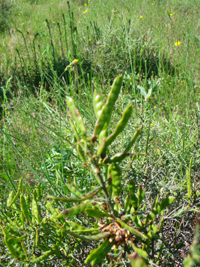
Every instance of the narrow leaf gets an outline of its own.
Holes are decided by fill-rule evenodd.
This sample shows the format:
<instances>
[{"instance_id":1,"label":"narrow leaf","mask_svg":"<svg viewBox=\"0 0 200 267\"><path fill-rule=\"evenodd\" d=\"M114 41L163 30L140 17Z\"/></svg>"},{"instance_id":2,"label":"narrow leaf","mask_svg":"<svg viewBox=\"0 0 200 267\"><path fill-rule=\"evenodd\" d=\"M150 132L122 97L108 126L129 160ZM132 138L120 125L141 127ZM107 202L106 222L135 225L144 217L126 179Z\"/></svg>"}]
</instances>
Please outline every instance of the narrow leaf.
<instances>
[{"instance_id":1,"label":"narrow leaf","mask_svg":"<svg viewBox=\"0 0 200 267\"><path fill-rule=\"evenodd\" d=\"M113 216L109 214L96 209L89 208L85 210L85 211L89 216L98 218L102 218L106 217L104 218L108 217L112 217Z\"/></svg>"},{"instance_id":2,"label":"narrow leaf","mask_svg":"<svg viewBox=\"0 0 200 267\"><path fill-rule=\"evenodd\" d=\"M106 102L102 109L100 114L99 117L96 122L94 131L93 136L97 136L102 130L104 126L104 124L108 124L106 125L108 126L111 116L114 106L120 92L121 87L122 83L122 74L115 79L110 92L109 94Z\"/></svg>"},{"instance_id":3,"label":"narrow leaf","mask_svg":"<svg viewBox=\"0 0 200 267\"><path fill-rule=\"evenodd\" d=\"M7 205L8 207L13 206L11 205L15 202L19 195L21 190L22 184L22 179L21 177L19 184L17 192L15 196L11 202L11 199L12 193L10 193L9 198L8 202L7 200Z\"/></svg>"},{"instance_id":4,"label":"narrow leaf","mask_svg":"<svg viewBox=\"0 0 200 267\"><path fill-rule=\"evenodd\" d=\"M114 243L110 243L108 239L107 239L96 249L92 250L85 261L85 264L88 264L92 262L92 265L99 263L103 260L110 250Z\"/></svg>"},{"instance_id":5,"label":"narrow leaf","mask_svg":"<svg viewBox=\"0 0 200 267\"><path fill-rule=\"evenodd\" d=\"M117 218L116 221L120 223L119 224L123 227L128 231L137 236L146 240L147 238L147 236L139 231L135 229L131 226L128 225L124 222Z\"/></svg>"},{"instance_id":6,"label":"narrow leaf","mask_svg":"<svg viewBox=\"0 0 200 267\"><path fill-rule=\"evenodd\" d=\"M122 117L118 123L114 131L111 135L107 137L105 146L108 147L115 139L123 130L127 124L130 117L132 113L132 104L130 104L125 110L122 116Z\"/></svg>"},{"instance_id":7,"label":"narrow leaf","mask_svg":"<svg viewBox=\"0 0 200 267\"><path fill-rule=\"evenodd\" d=\"M85 203L83 203L79 205L74 206L66 210L65 210L57 216L57 219L61 218L70 217L75 215L81 212L85 211L85 209L91 207L93 205L93 201L88 201Z\"/></svg>"},{"instance_id":8,"label":"narrow leaf","mask_svg":"<svg viewBox=\"0 0 200 267\"><path fill-rule=\"evenodd\" d=\"M85 135L86 133L86 128L85 128L83 120L81 115L79 111L76 107L73 99L72 98L67 96L66 98L68 107L69 108L74 119L79 129L82 133L82 135Z\"/></svg>"}]
</instances>

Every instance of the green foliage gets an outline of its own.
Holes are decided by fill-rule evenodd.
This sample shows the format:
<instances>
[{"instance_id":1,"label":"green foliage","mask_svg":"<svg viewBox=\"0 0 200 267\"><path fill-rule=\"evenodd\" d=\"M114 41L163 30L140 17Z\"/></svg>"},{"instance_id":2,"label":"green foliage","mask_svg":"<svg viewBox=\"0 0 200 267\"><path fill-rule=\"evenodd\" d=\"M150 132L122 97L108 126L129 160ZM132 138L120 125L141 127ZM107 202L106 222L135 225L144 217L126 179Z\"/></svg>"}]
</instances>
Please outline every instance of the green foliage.
<instances>
[{"instance_id":1,"label":"green foliage","mask_svg":"<svg viewBox=\"0 0 200 267\"><path fill-rule=\"evenodd\" d=\"M28 263L29 266L85 266L85 261L92 250L96 249L107 240L116 243L110 236L110 231L131 239L132 243L117 243L117 248L112 247L101 265L108 266L129 266L127 254L138 257L143 264L164 266L181 264L192 242L195 219L199 214L199 195L200 144L199 71L198 61L200 42L198 29L195 25L198 20L200 7L196 0L142 1L103 1L70 1L70 6L64 1L51 1L50 7L46 1L18 0L13 2L15 11L8 19L12 26L1 34L0 53L2 57L0 72L0 143L0 225L5 230L6 236L0 231L0 264L7 266L24 266L9 251L17 251L22 260L40 261L40 256L48 257L42 263ZM91 147L98 161L100 172L113 205L114 215L112 214L100 180L96 181L88 151L95 124L107 99L106 95L113 78L123 72L122 90L116 102L108 125L103 125L103 129ZM66 116L66 94L71 95L80 113L76 112L77 119L81 116L85 128L79 128L72 116ZM188 258L190 265L198 264L190 251ZM57 218L63 211L67 211L64 218ZM58 246L56 242L61 238L62 233L62 244ZM23 178L22 188L16 185ZM93 102L95 117L90 109ZM92 102L92 93L96 88L96 92ZM142 121L143 129L138 128ZM39 181L43 185L37 187ZM11 94L13 89L17 94Z\"/></svg>"},{"instance_id":2,"label":"green foliage","mask_svg":"<svg viewBox=\"0 0 200 267\"><path fill-rule=\"evenodd\" d=\"M10 24L11 10L12 5L6 0L0 0L0 33L2 33L6 30L10 28Z\"/></svg>"},{"instance_id":3,"label":"green foliage","mask_svg":"<svg viewBox=\"0 0 200 267\"><path fill-rule=\"evenodd\" d=\"M67 104L76 124L72 126L77 136L77 141L80 146L77 150L86 165L93 173L97 181L100 185L87 195L83 194L77 187L70 184L65 184L69 191L73 194L74 198L64 198L53 196L48 196L49 199L64 203L79 202L61 212L51 206L51 202L47 202L46 206L41 208L40 202L42 198L43 190L40 184L34 192L31 201L27 202L27 196L24 197L22 193L22 181L21 179L15 196L11 192L6 205L11 208L14 206L18 198L20 198L20 207L16 209L20 215L18 224L14 224L18 235L16 238L7 234L13 230L13 224L8 224L3 228L5 244L12 255L24 263L29 262L35 263L43 260L53 255L61 255L56 253L62 249L63 234L71 235L78 239L91 241L105 239L96 250L91 251L85 262L86 264L91 262L92 266L103 261L113 247L117 248L125 245L135 249L141 255L146 256L149 252L148 245L159 230L163 222L163 211L174 201L175 197L169 197L159 200L158 198L151 211L144 216L139 213L140 208L145 196L145 192L140 186L136 195L134 181L130 181L128 189L130 198L124 206L122 190L122 171L119 162L129 155L127 153L133 145L140 130L138 130L129 144L124 153L120 153L120 157L116 160L109 162L112 157L109 152L109 147L124 129L130 117L131 105L124 112L121 119L117 125L112 135L112 142L108 141L111 137L107 137L108 127L114 106L120 92L122 81L122 76L118 76L115 80L105 103L102 107L96 122L93 134L90 138L87 133L87 129L84 125L84 121L73 100L67 96ZM23 239L31 238L30 234L26 235L21 233L26 230L33 231L32 242L32 252L38 247L44 252L39 257L27 255L26 244ZM74 216L78 216L85 212L84 218L93 217L92 221L99 220L99 227L95 228L95 223L90 229L73 221ZM143 245L143 249L137 248L131 241L133 238ZM155 216L160 215L158 226L154 225ZM94 100L94 110L98 110L99 106L99 102ZM48 233L50 228L54 229L52 237L47 238ZM12 217L12 212L7 216L9 222ZM49 246L56 239L56 245ZM97 91L94 91L94 98L97 97ZM103 137L100 141L100 136L103 131ZM103 172L103 169L108 170L108 173ZM48 208L52 214L48 214ZM40 243L44 236L44 242ZM142 221L142 223L136 223Z\"/></svg>"}]
</instances>

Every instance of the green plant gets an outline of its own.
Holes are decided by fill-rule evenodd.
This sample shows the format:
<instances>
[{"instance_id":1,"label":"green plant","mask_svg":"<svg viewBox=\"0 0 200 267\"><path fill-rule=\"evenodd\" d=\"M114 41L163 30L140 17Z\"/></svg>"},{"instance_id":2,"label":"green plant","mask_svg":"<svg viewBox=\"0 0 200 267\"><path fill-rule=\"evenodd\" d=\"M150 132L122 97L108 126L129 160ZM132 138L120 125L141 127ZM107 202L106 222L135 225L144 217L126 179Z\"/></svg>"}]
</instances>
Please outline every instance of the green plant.
<instances>
[{"instance_id":1,"label":"green plant","mask_svg":"<svg viewBox=\"0 0 200 267\"><path fill-rule=\"evenodd\" d=\"M105 103L102 97L95 89L93 99L93 103L96 119L97 118L92 136L88 136L88 130L80 113L71 97L67 97L67 104L71 113L74 122L70 120L77 146L78 153L84 164L85 168L89 169L94 175L97 182L95 187L89 192L85 194L83 190L77 186L76 177L74 184L66 184L68 191L72 197L47 196L48 200L53 200L53 202L48 201L45 206L41 200L43 194L43 190L41 184L36 188L31 201L29 193L24 197L21 180L16 194L11 192L6 205L13 210L8 213L4 212L4 216L8 222L6 226L2 227L4 235L4 241L11 254L19 261L36 263L50 257L64 258L63 254L59 251L66 251L66 246L71 246L66 238L67 234L79 240L92 242L99 240L100 242L99 247L91 251L85 260L85 264L98 264L104 260L109 252L114 248L114 255L121 252L129 252L134 251L146 261L148 261L148 254L153 261L155 256L150 244L159 238L158 234L163 224L164 218L164 211L175 199L175 197L168 196L162 199L157 196L150 211L145 210L146 205L144 204L145 194L144 188L135 184L134 180L129 180L128 187L122 190L123 181L122 176L121 162L128 157L136 157L130 151L141 131L142 127L137 130L122 152L112 155L110 147L116 140L119 134L123 131L131 116L132 112L132 103L127 107L112 133L108 128L112 113L122 85L122 76L120 75L115 80ZM56 203L64 210L60 213L58 208L54 206ZM37 248L41 250L41 255L37 256L35 252ZM18 214L12 221L14 212ZM30 255L27 251L32 251L35 255ZM71 203L76 203L72 207ZM67 205L67 209L63 207ZM79 218L78 222L75 218Z\"/></svg>"},{"instance_id":2,"label":"green plant","mask_svg":"<svg viewBox=\"0 0 200 267\"><path fill-rule=\"evenodd\" d=\"M200 230L200 217L197 221L197 224L196 224L194 237L192 245L190 247L190 253L186 258L184 261L184 267L194 267L199 265L200 263L200 246L199 242Z\"/></svg>"},{"instance_id":3,"label":"green plant","mask_svg":"<svg viewBox=\"0 0 200 267\"><path fill-rule=\"evenodd\" d=\"M10 24L11 7L11 4L7 3L9 2L5 0L0 0L0 33L4 32L5 30L9 28Z\"/></svg>"}]
</instances>

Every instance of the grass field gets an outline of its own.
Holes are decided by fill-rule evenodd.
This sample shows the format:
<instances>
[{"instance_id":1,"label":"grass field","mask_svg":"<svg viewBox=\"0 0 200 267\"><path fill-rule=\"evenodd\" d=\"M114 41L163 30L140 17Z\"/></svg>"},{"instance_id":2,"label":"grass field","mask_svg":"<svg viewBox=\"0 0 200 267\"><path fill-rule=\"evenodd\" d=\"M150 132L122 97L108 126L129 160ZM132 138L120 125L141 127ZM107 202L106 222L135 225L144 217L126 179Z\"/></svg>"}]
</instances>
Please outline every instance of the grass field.
<instances>
[{"instance_id":1,"label":"grass field","mask_svg":"<svg viewBox=\"0 0 200 267\"><path fill-rule=\"evenodd\" d=\"M84 118L88 133L92 135L95 120L92 105L93 92L96 88L105 99L116 76L123 74L122 89L114 109L114 114L111 119L111 125L115 125L119 120L125 107L132 102L134 107L131 119L110 153L121 152L138 127L143 126L142 132L131 153L136 155L133 162L130 157L121 165L123 173L123 191L125 196L128 182L133 179L137 188L141 186L146 191L141 212L148 212L158 193L162 197L170 195L176 197L174 203L166 209L165 218L159 240L151 244L151 252L149 256L149 266L183 266L183 261L189 252L189 248L192 243L195 224L200 212L199 208L200 192L199 184L200 170L200 59L200 3L196 0L150 0L132 1L78 0L70 1L40 0L16 0L11 2L7 0L10 9L3 13L5 1L0 1L4 21L0 20L0 139L0 192L1 196L0 235L0 266L85 266L84 261L90 251L96 247L97 242L79 243L68 241L65 248L65 256L53 257L42 263L23 264L12 258L4 243L2 230L6 224L5 213L9 211L6 203L10 191L17 192L19 181L23 179L23 192L32 198L34 190L40 182L44 189L41 211L48 194L64 197L71 195L65 184L74 182L75 176L77 186L87 192L91 191L96 185L92 172L84 167L76 148L75 138L70 125L69 114L65 99L67 95L72 97ZM129 262L119 249L118 254L111 253L100 266L130 266ZM186 174L191 161L191 183L186 178ZM62 203L53 208L70 207ZM78 216L75 221L85 221L84 217ZM16 204L12 211L20 209Z\"/></svg>"}]
</instances>

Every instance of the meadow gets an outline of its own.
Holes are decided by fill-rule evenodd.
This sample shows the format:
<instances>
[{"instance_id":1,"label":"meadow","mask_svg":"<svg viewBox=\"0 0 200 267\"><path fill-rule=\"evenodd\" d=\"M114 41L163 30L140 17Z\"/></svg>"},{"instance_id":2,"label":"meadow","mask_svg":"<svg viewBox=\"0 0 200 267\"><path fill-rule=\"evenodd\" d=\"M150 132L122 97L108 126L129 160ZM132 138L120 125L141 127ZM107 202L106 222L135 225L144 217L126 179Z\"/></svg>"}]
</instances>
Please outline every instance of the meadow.
<instances>
[{"instance_id":1,"label":"meadow","mask_svg":"<svg viewBox=\"0 0 200 267\"><path fill-rule=\"evenodd\" d=\"M134 242L139 249L130 247L126 243L110 251L102 262L93 266L131 266L127 255L131 255L135 250L145 261L144 266L198 266L200 262L199 256L198 237L193 241L196 223L198 229L200 208L200 70L200 3L196 0L143 0L139 1L127 0L88 0L60 1L50 0L24 0L4 1L0 2L0 196L0 266L92 266L85 263L89 253L100 245L102 241L82 239L71 231L76 224L92 227L94 234L98 227L97 222L110 223L110 218L91 218L84 210L72 217L65 234L61 231L65 221L58 222L54 219L62 210L71 208L74 204L57 200L49 201L47 196L56 196L62 198L78 197L83 198L84 193L88 194L99 186L95 176L95 171L84 162L79 146L87 143L89 139L79 138L81 130L66 101L67 96L72 97L78 110L82 115L88 136L92 136L95 123L93 92L97 90L101 95L104 103L115 78L123 75L121 89L111 117L109 135L113 132L126 107L132 104L132 114L124 130L118 136L109 150L110 155L123 151L136 131L142 126L138 137L125 160L119 164L122 174L120 189L120 206L126 205L121 215L127 210L126 199L129 183L134 183L138 206L130 210L134 226L151 239L150 243L142 243L140 238ZM173 196L173 203L162 210L152 221L159 229L155 230L148 224L152 237L139 220L148 222L152 207ZM13 250L8 246L11 239L15 244L20 243L20 249L13 246ZM46 258L36 260L53 247ZM102 199L102 195L98 193L97 199ZM27 211L22 207L26 201ZM18 257L20 253L29 256ZM107 178L106 167L103 172ZM105 179L101 186L107 185ZM69 185L77 189L76 193ZM51 230L47 236L48 226Z\"/></svg>"}]
</instances>

